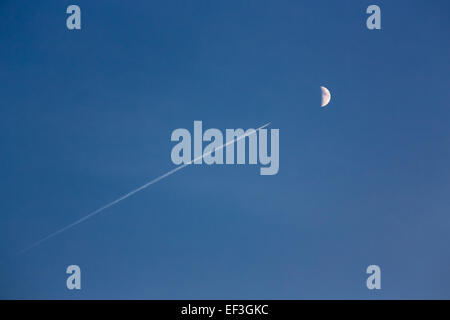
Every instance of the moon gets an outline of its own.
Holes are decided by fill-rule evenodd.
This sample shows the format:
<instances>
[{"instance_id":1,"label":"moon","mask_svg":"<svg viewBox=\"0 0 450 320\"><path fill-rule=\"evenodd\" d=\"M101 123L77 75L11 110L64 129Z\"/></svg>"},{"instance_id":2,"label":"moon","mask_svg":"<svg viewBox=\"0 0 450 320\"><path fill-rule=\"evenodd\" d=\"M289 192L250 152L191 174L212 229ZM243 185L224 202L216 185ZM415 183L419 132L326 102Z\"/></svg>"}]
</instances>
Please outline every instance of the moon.
<instances>
[{"instance_id":1,"label":"moon","mask_svg":"<svg viewBox=\"0 0 450 320\"><path fill-rule=\"evenodd\" d=\"M321 107L323 107L327 106L331 99L331 95L329 90L326 87L322 86L321 87Z\"/></svg>"}]
</instances>

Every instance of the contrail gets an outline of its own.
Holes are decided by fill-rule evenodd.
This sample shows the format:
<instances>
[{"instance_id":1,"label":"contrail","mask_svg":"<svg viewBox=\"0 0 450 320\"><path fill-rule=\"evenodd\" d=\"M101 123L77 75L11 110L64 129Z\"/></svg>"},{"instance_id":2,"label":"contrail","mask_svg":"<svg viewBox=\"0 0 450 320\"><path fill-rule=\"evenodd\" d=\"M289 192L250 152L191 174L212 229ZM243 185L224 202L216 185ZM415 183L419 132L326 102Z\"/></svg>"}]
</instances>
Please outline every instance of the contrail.
<instances>
[{"instance_id":1,"label":"contrail","mask_svg":"<svg viewBox=\"0 0 450 320\"><path fill-rule=\"evenodd\" d=\"M48 240L79 224L87 220L100 213L108 208L113 206L120 202L137 193L180 170L198 160L212 153L217 150L220 150L227 146L244 138L270 125L270 122L254 130L244 134L235 139L232 140L209 152L205 153L198 157L173 169L162 175L129 192L115 200L107 204L83 217L68 225L48 235L40 240L16 253L14 256L20 255L38 246Z\"/></svg>"}]
</instances>

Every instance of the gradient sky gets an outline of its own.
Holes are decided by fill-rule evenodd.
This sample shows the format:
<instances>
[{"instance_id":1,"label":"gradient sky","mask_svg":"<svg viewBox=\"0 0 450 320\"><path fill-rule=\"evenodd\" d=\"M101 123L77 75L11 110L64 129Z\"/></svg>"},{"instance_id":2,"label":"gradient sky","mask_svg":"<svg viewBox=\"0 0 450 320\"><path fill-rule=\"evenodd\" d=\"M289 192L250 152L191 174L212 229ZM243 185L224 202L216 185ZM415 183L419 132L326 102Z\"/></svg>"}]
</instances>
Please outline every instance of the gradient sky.
<instances>
[{"instance_id":1,"label":"gradient sky","mask_svg":"<svg viewBox=\"0 0 450 320\"><path fill-rule=\"evenodd\" d=\"M0 1L0 261L0 298L15 299L309 299L450 298L450 90L449 1L122 1ZM193 120L202 120L204 128L254 128L271 121L271 128L280 128L280 172L274 176L261 176L257 165L190 166L11 261L9 256L49 234L175 167L170 158L172 130L193 127ZM82 291L66 290L66 266L77 263L82 269ZM369 4L381 5L382 31L367 31L365 10ZM66 27L66 7L77 3L82 9L82 31L69 31ZM378 264L382 271L382 290L370 291L365 287L367 265ZM333 98L327 108L320 108L320 85L329 87Z\"/></svg>"}]
</instances>

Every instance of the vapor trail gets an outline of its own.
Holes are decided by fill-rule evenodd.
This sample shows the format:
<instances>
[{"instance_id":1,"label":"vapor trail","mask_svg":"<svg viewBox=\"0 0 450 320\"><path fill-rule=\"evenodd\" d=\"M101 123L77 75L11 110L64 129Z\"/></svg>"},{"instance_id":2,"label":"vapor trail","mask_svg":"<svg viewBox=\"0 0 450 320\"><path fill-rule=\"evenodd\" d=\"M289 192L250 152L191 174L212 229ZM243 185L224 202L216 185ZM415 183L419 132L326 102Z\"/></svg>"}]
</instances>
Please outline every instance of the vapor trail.
<instances>
[{"instance_id":1,"label":"vapor trail","mask_svg":"<svg viewBox=\"0 0 450 320\"><path fill-rule=\"evenodd\" d=\"M270 122L253 131L249 131L249 132L234 139L209 152L205 153L198 157L184 164L179 166L156 178L133 190L129 192L115 200L105 205L83 217L68 225L48 235L40 240L16 253L15 256L20 255L38 246L44 242L52 238L77 225L91 218L96 215L120 202L144 189L171 175L196 161L212 153L217 150L220 150L227 146L244 138L268 126Z\"/></svg>"}]
</instances>

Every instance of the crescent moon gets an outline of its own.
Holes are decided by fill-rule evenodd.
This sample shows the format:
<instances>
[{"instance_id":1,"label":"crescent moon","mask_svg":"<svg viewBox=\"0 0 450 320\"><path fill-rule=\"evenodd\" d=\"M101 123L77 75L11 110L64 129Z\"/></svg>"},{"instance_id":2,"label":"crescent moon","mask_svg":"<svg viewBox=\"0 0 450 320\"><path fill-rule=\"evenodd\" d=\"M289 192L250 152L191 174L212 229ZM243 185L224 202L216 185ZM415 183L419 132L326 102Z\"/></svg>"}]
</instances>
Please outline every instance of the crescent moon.
<instances>
[{"instance_id":1,"label":"crescent moon","mask_svg":"<svg viewBox=\"0 0 450 320\"><path fill-rule=\"evenodd\" d=\"M326 87L322 86L321 87L321 107L325 107L329 103L331 99L331 95L330 92Z\"/></svg>"}]
</instances>

